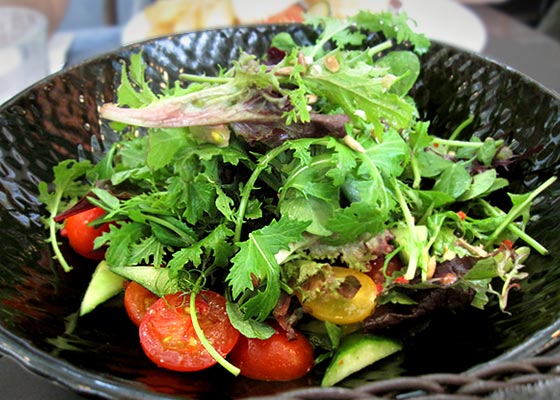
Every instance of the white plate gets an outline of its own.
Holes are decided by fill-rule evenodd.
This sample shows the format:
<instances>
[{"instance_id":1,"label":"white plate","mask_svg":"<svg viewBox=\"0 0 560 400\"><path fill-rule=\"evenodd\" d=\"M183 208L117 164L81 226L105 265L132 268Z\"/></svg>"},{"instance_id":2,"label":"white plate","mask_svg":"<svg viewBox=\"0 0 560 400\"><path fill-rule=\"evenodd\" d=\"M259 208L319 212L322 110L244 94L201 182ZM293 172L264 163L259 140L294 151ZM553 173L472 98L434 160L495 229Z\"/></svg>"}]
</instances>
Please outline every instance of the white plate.
<instances>
[{"instance_id":1,"label":"white plate","mask_svg":"<svg viewBox=\"0 0 560 400\"><path fill-rule=\"evenodd\" d=\"M486 43L487 35L486 30L482 22L475 13L457 1L451 0L400 0L401 5L400 10L406 13L415 24L415 30L424 33L429 38L467 50L481 53ZM391 4L397 2L393 0L331 0L333 13L338 16L351 15L360 10L378 11L392 9ZM143 11L133 17L124 27L122 38L123 45L150 38L150 24ZM241 10L246 0L235 0L237 10ZM275 4L275 9L282 3L286 4L285 0L268 3ZM249 2L253 5L251 15L255 18L255 3Z\"/></svg>"}]
</instances>

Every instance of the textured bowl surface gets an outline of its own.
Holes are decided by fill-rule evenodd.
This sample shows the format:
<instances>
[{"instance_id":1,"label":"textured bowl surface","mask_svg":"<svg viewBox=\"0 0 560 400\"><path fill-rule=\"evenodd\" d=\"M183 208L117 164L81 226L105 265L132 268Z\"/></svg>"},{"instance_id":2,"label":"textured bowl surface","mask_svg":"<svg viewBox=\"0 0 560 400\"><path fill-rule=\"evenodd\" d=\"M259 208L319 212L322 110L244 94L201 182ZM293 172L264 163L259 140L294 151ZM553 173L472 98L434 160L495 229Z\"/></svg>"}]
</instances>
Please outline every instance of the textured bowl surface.
<instances>
[{"instance_id":1,"label":"textured bowl surface","mask_svg":"<svg viewBox=\"0 0 560 400\"><path fill-rule=\"evenodd\" d=\"M122 65L132 53L141 52L149 67L147 71L155 86L167 79L173 80L182 72L213 74L237 57L240 48L256 54L263 54L272 35L286 28L304 42L314 34L297 26L263 26L238 28L192 33L157 39L126 47L49 77L0 107L0 221L2 245L0 249L0 350L16 358L31 370L83 393L115 398L201 397L206 398L240 397L266 395L318 384L313 374L299 381L279 384L255 382L230 376L218 368L195 374L180 374L156 368L143 354L138 343L136 330L126 317L119 296L80 320L74 318L93 266L76 267L71 273L64 273L53 259L41 221L42 210L37 200L37 183L52 180L52 166L63 159L82 157L96 161L113 136L109 126L98 118L98 105L114 100ZM345 382L346 386L357 386L369 381L398 376L409 376L435 372L457 373L497 359L512 359L536 354L546 344L550 331L558 330L560 313L560 201L560 185L556 184L534 206L529 232L551 251L548 257L533 255L527 263L531 277L520 290L511 293L509 314L500 313L496 308L435 316L429 328L417 334L398 356ZM517 72L475 55L434 43L429 53L423 57L423 72L413 92L423 117L430 120L432 133L445 136L472 113L476 117L466 135L490 136L507 135L518 153L529 155L508 172L515 191L532 189L552 175L559 175L560 98Z\"/></svg>"}]
</instances>

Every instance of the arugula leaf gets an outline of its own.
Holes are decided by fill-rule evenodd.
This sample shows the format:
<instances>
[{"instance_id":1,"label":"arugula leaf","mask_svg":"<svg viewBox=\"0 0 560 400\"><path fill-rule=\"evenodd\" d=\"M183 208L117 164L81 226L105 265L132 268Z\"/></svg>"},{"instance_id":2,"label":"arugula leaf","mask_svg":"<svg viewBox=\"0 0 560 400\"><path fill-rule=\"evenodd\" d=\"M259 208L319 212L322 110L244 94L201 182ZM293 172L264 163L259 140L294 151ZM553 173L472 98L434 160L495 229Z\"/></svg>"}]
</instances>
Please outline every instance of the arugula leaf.
<instances>
[{"instance_id":1,"label":"arugula leaf","mask_svg":"<svg viewBox=\"0 0 560 400\"><path fill-rule=\"evenodd\" d=\"M441 173L453 165L453 161L444 158L440 155L429 150L425 150L427 151L422 151L416 154L415 160L416 160L418 164L418 168L420 172L422 177L431 178L438 177Z\"/></svg>"},{"instance_id":2,"label":"arugula leaf","mask_svg":"<svg viewBox=\"0 0 560 400\"><path fill-rule=\"evenodd\" d=\"M133 265L130 255L131 251L130 247L132 242L139 241L145 234L147 228L142 224L130 222L122 222L118 225L111 225L109 232L104 233L103 235L95 239L95 246L100 246L109 243L105 258L108 264L115 267L120 266Z\"/></svg>"},{"instance_id":3,"label":"arugula leaf","mask_svg":"<svg viewBox=\"0 0 560 400\"><path fill-rule=\"evenodd\" d=\"M408 145L399 133L393 129L389 129L385 134L381 143L376 143L372 141L363 144L367 158L378 168L381 174L385 176L399 177L403 172L409 161L410 154L410 150Z\"/></svg>"},{"instance_id":4,"label":"arugula leaf","mask_svg":"<svg viewBox=\"0 0 560 400\"><path fill-rule=\"evenodd\" d=\"M233 298L238 304L246 319L253 318L260 321L266 319L275 306L280 296L280 267L274 255L281 250L288 250L290 244L303 240L302 234L309 224L308 222L294 221L287 218L283 218L277 221L273 221L263 228L249 233L249 237L246 241L239 243L239 251L231 260L232 266L226 278L226 282L230 284ZM249 298L244 297L249 294Z\"/></svg>"},{"instance_id":5,"label":"arugula leaf","mask_svg":"<svg viewBox=\"0 0 560 400\"><path fill-rule=\"evenodd\" d=\"M353 66L346 64L345 60L339 59L340 70L333 72L328 71L327 67L323 67L320 71L313 72L305 76L303 80L309 91L318 96L327 99L330 103L335 104L352 118L359 121L356 110L360 110L374 126L376 135L382 136L385 129L382 121L396 129L400 129L408 127L416 111L414 106L401 97L393 93L387 92L383 79L379 76L379 70L370 65L363 63Z\"/></svg>"},{"instance_id":6,"label":"arugula leaf","mask_svg":"<svg viewBox=\"0 0 560 400\"><path fill-rule=\"evenodd\" d=\"M243 336L250 338L255 338L263 340L270 338L276 331L269 324L251 319L245 319L243 314L240 309L238 304L228 301L226 304L226 309L231 323Z\"/></svg>"},{"instance_id":7,"label":"arugula leaf","mask_svg":"<svg viewBox=\"0 0 560 400\"><path fill-rule=\"evenodd\" d=\"M306 231L312 234L323 236L330 236L332 233L325 225L323 221L329 220L333 215L333 211L335 208L332 203L312 196L306 196L299 194L285 199L279 204L279 210L282 215L290 218L296 220L309 223Z\"/></svg>"},{"instance_id":8,"label":"arugula leaf","mask_svg":"<svg viewBox=\"0 0 560 400\"><path fill-rule=\"evenodd\" d=\"M361 202L354 202L348 207L336 209L331 218L327 221L326 226L333 234L329 237L323 239L323 242L333 245L341 245L353 242L366 234L374 235L381 232L387 228L386 223L388 216L388 210L380 210L371 206L369 203Z\"/></svg>"},{"instance_id":9,"label":"arugula leaf","mask_svg":"<svg viewBox=\"0 0 560 400\"><path fill-rule=\"evenodd\" d=\"M149 131L146 162L148 167L155 170L169 165L174 159L175 154L187 143L185 137L186 133L186 129L182 128L183 129L153 129Z\"/></svg>"},{"instance_id":10,"label":"arugula leaf","mask_svg":"<svg viewBox=\"0 0 560 400\"><path fill-rule=\"evenodd\" d=\"M205 249L207 256L214 255L213 266L224 267L228 265L230 257L234 254L235 247L227 240L233 236L233 231L223 224L217 226L214 230L197 242L187 247L183 247L174 253L168 265L171 270L178 271L185 267L186 264L191 263L195 267L200 267L203 262L202 257Z\"/></svg>"}]
</instances>

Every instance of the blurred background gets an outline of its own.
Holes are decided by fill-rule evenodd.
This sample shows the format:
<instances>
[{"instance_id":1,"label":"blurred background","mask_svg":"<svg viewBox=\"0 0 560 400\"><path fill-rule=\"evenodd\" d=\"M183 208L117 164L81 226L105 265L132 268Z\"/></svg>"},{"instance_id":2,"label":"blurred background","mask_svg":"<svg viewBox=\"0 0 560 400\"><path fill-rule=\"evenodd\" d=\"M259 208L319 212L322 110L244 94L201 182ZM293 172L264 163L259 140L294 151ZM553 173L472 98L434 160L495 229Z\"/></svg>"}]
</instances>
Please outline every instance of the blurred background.
<instances>
[{"instance_id":1,"label":"blurred background","mask_svg":"<svg viewBox=\"0 0 560 400\"><path fill-rule=\"evenodd\" d=\"M560 65L560 0L299 0L201 0L0 0L0 5L26 6L38 9L49 17L49 44L50 71L54 72L100 54L114 50L120 46L158 36L193 30L247 23L289 21L294 15L294 6L322 15L326 9L335 16L344 16L364 8L378 11L383 9L402 10L418 25L416 30L426 34L429 38L483 55L523 72L553 90L560 91L560 75L554 66Z\"/></svg>"},{"instance_id":2,"label":"blurred background","mask_svg":"<svg viewBox=\"0 0 560 400\"><path fill-rule=\"evenodd\" d=\"M60 0L61 4L68 1L67 11L60 25L60 30L67 30L92 27L103 25L123 25L142 9L151 3L163 0ZM541 30L560 40L560 15L558 10L554 11L558 6L559 0L456 0L466 5L476 5L485 4L510 16L530 27ZM375 0L370 1L375 4ZM190 1L185 0L186 4ZM424 0L416 0L419 2Z\"/></svg>"},{"instance_id":3,"label":"blurred background","mask_svg":"<svg viewBox=\"0 0 560 400\"><path fill-rule=\"evenodd\" d=\"M346 12L365 7L377 10L389 7L405 10L428 37L478 53L505 64L528 75L547 87L560 92L560 75L557 70L560 65L560 0L317 0L306 0L297 2L306 6L327 2L333 11ZM257 2L250 0L44 0L40 4L52 2L64 3L64 13L53 18L58 36L52 38L52 47L59 49L53 61L53 68L71 64L105 51L109 51L121 45L164 34L207 27L200 21L192 20L195 13L206 15L207 25L220 26L231 22L224 13L224 4L233 4L237 12L236 23L255 22L260 14L277 13L293 4L295 0L262 0ZM10 0L14 1L36 3L35 0ZM98 37L95 42L87 39L93 36ZM58 7L52 6L49 12L53 12Z\"/></svg>"}]
</instances>

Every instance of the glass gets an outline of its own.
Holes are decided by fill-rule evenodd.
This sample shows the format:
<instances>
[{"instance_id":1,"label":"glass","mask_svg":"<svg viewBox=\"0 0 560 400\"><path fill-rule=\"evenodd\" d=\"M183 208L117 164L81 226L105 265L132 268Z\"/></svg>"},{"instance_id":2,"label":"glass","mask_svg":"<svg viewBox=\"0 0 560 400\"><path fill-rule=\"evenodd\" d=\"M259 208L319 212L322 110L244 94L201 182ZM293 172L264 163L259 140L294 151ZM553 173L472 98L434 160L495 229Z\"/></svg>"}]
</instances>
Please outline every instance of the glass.
<instances>
[{"instance_id":1,"label":"glass","mask_svg":"<svg viewBox=\"0 0 560 400\"><path fill-rule=\"evenodd\" d=\"M1 104L27 87L49 74L48 54L47 50L48 24L46 16L32 9L21 7L2 7L0 9L0 104Z\"/></svg>"}]
</instances>

